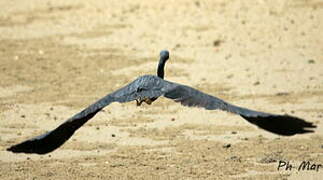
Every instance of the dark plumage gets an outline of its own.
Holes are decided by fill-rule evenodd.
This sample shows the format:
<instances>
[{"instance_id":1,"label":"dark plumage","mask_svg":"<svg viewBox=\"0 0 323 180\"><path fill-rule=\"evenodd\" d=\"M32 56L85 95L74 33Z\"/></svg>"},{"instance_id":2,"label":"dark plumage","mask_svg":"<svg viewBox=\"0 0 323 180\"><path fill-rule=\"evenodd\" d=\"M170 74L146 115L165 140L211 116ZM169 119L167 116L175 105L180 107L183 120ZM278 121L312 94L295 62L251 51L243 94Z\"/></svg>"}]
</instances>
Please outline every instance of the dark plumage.
<instances>
[{"instance_id":1,"label":"dark plumage","mask_svg":"<svg viewBox=\"0 0 323 180\"><path fill-rule=\"evenodd\" d=\"M249 122L259 127L276 134L289 136L292 135L312 132L314 131L308 128L315 128L316 126L311 123L299 118L286 115L280 115L261 112L248 109L230 104L216 97L209 95L187 86L163 80L164 74L164 67L169 55L168 51L161 51L160 55L160 59L157 72L158 76L150 75L143 75L124 87L114 92L109 94L70 118L55 129L42 135L30 139L18 144L14 145L6 150L18 153L30 153L45 154L50 152L61 146L65 142L74 134L74 132L82 126L98 112L111 103L116 102L123 103L136 100L139 106L143 101L149 104L161 96L172 99L176 102L180 102L182 105L192 107L201 107L210 110L214 110L219 109L240 115Z\"/></svg>"}]
</instances>

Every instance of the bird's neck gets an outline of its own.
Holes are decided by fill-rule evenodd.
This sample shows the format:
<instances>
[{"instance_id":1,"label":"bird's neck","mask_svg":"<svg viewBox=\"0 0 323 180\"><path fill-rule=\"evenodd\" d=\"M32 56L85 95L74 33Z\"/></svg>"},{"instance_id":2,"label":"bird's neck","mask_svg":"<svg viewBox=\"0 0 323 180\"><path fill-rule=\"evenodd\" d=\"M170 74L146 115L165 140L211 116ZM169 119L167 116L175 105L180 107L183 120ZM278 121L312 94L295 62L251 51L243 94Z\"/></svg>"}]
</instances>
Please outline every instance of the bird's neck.
<instances>
[{"instance_id":1,"label":"bird's neck","mask_svg":"<svg viewBox=\"0 0 323 180\"><path fill-rule=\"evenodd\" d=\"M157 73L158 77L162 78L163 80L164 78L164 71L165 61L160 61L158 65Z\"/></svg>"}]
</instances>

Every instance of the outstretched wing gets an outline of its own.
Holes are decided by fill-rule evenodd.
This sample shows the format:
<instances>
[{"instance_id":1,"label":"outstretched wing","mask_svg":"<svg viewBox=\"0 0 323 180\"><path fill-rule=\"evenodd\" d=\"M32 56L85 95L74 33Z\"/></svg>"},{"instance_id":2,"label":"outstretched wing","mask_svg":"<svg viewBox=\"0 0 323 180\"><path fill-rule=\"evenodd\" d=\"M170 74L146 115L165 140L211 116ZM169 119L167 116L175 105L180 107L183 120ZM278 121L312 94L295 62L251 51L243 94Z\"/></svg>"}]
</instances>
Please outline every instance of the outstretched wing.
<instances>
[{"instance_id":1,"label":"outstretched wing","mask_svg":"<svg viewBox=\"0 0 323 180\"><path fill-rule=\"evenodd\" d=\"M259 127L276 134L289 136L293 135L298 134L313 132L313 130L304 128L315 128L316 126L311 123L299 118L287 115L281 115L273 114L251 110L246 108L236 106L226 102L216 97L209 95L197 90L187 86L176 84L178 85L174 88L169 89L169 91L165 93L165 97L172 99L180 103L185 106L191 106L202 107L208 110L213 110L218 109L226 111L237 114L241 116L249 122Z\"/></svg>"},{"instance_id":2,"label":"outstretched wing","mask_svg":"<svg viewBox=\"0 0 323 180\"><path fill-rule=\"evenodd\" d=\"M122 103L131 101L142 98L150 98L162 96L163 92L159 85L159 78L155 78L155 82L158 86L154 87L150 87L144 86L146 82L151 80L149 76L145 76L137 79L131 83L124 87L112 93L107 95L70 118L53 130L36 137L27 140L18 144L11 146L6 150L18 153L30 153L45 154L50 152L56 149L66 142L74 133L78 129L99 112L99 111L113 102L118 102Z\"/></svg>"}]
</instances>

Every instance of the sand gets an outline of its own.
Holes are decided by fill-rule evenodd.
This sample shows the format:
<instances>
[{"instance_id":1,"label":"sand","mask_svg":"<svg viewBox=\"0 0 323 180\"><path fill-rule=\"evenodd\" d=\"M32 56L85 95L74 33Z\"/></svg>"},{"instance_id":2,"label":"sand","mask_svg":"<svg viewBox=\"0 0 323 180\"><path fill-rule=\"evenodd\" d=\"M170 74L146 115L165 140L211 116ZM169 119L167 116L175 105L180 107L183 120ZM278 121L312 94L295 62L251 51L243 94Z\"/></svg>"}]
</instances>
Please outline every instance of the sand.
<instances>
[{"instance_id":1,"label":"sand","mask_svg":"<svg viewBox=\"0 0 323 180\"><path fill-rule=\"evenodd\" d=\"M323 3L319 0L268 0L244 1L240 0L194 1L185 0L169 1L112 0L108 1L63 0L33 0L29 1L0 1L0 179L309 179L320 179L323 175L323 167L317 171L299 171L295 168L304 160L313 164L323 164ZM165 98L160 98L150 106L135 107L135 102L123 104L113 103L100 112L59 149L47 155L13 154L4 150L9 146L52 129L99 98L123 86L142 74L155 74L159 52L164 49L170 50L170 59L166 66L166 79L188 85L241 106L263 111L300 117L318 125L315 133L284 137L269 133L250 124L238 116L223 112L184 107ZM277 169L280 161L287 161L295 167L291 170Z\"/></svg>"}]
</instances>

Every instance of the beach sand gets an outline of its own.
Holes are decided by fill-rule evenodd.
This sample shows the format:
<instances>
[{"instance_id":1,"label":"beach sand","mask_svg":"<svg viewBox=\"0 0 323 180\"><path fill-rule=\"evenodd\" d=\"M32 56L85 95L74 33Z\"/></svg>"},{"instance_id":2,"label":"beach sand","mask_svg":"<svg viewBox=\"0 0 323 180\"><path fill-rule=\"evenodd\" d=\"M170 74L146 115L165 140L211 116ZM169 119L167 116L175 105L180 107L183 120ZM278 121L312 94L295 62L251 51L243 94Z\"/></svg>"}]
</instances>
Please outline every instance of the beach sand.
<instances>
[{"instance_id":1,"label":"beach sand","mask_svg":"<svg viewBox=\"0 0 323 180\"><path fill-rule=\"evenodd\" d=\"M108 1L62 0L31 0L27 1L1 1L0 24L0 179L294 179L320 179L323 175L323 169L298 171L297 167L303 161L308 161L312 164L323 164L323 3L319 0L266 0L246 1L238 0L194 1L184 0L170 1L112 0ZM160 98L150 106L145 104L139 107L133 102L122 104L114 103L107 107L76 132L74 136L56 151L45 155L17 154L5 151L12 145L55 128L71 116L105 95L125 85L142 74L156 74L159 52L164 49L170 50L170 59L166 65L165 78L170 81L188 85L237 105L257 110L300 117L318 126L314 133L284 137L267 132L249 123L240 117L226 112L184 107L166 98ZM295 167L291 170L277 169L280 161L287 161Z\"/></svg>"}]
</instances>

